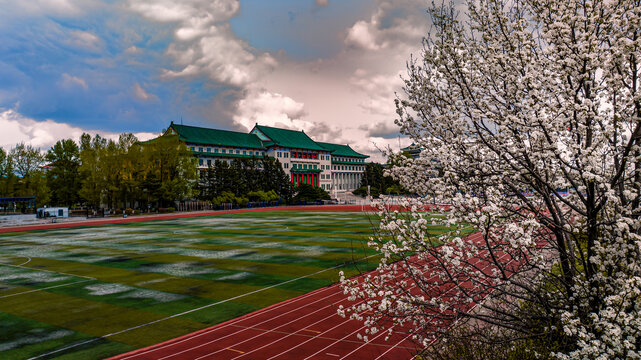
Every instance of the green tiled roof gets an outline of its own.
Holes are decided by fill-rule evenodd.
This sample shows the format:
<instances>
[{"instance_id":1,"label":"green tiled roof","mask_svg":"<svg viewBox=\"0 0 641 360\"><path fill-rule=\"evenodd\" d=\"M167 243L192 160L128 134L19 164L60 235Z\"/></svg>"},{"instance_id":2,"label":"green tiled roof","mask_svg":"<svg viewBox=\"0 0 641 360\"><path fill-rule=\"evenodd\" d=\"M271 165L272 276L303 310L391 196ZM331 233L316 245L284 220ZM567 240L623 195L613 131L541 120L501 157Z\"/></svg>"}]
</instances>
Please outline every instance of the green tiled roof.
<instances>
[{"instance_id":1,"label":"green tiled roof","mask_svg":"<svg viewBox=\"0 0 641 360\"><path fill-rule=\"evenodd\" d=\"M321 146L327 150L331 152L332 156L345 156L349 157L368 158L369 156L358 153L352 149L349 145L343 145L328 143L320 142L316 142Z\"/></svg>"},{"instance_id":2,"label":"green tiled roof","mask_svg":"<svg viewBox=\"0 0 641 360\"><path fill-rule=\"evenodd\" d=\"M285 147L321 151L326 151L326 149L320 146L302 131L297 131L258 125L254 127L273 141L273 145Z\"/></svg>"},{"instance_id":3,"label":"green tiled roof","mask_svg":"<svg viewBox=\"0 0 641 360\"><path fill-rule=\"evenodd\" d=\"M263 143L261 141L256 135L238 132L214 129L199 127L174 124L173 123L169 126L179 135L180 140L190 143L194 143L208 145L231 146L245 148L251 148L265 150Z\"/></svg>"},{"instance_id":4,"label":"green tiled roof","mask_svg":"<svg viewBox=\"0 0 641 360\"><path fill-rule=\"evenodd\" d=\"M199 156L205 157L226 158L250 158L263 159L265 155L250 155L238 154L222 153L204 152L200 152L194 151L193 154Z\"/></svg>"}]
</instances>

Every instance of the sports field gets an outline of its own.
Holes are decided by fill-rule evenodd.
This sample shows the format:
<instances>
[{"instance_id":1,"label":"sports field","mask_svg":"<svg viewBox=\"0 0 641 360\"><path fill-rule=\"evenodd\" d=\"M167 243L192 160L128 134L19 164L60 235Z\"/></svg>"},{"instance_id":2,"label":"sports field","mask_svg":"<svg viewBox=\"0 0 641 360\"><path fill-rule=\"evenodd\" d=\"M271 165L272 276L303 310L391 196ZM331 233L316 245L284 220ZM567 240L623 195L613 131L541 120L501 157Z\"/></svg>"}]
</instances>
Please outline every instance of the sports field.
<instances>
[{"instance_id":1,"label":"sports field","mask_svg":"<svg viewBox=\"0 0 641 360\"><path fill-rule=\"evenodd\" d=\"M0 235L0 358L14 359L33 358L99 359L153 344L195 331L325 286L337 281L339 268L349 274L374 269L377 255L364 244L372 231L371 217L362 212L292 211L265 211L259 212L26 232Z\"/></svg>"}]
</instances>

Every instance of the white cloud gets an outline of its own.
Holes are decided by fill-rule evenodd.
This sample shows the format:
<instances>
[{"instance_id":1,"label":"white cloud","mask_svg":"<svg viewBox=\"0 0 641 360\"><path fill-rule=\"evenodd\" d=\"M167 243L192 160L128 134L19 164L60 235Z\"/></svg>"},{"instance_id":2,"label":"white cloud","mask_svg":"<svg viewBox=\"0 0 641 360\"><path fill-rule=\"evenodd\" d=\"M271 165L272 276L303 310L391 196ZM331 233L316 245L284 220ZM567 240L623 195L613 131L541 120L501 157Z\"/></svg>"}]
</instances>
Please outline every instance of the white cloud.
<instances>
[{"instance_id":1,"label":"white cloud","mask_svg":"<svg viewBox=\"0 0 641 360\"><path fill-rule=\"evenodd\" d=\"M73 45L92 51L98 51L102 46L102 42L99 37L91 33L86 31L74 30L69 33L70 35L68 42Z\"/></svg>"},{"instance_id":2,"label":"white cloud","mask_svg":"<svg viewBox=\"0 0 641 360\"><path fill-rule=\"evenodd\" d=\"M424 6L424 1L420 0L379 0L377 10L368 20L361 20L356 22L352 27L348 29L345 39L346 44L353 47L368 50L379 50L384 48L400 46L408 44L417 44L428 31Z\"/></svg>"},{"instance_id":3,"label":"white cloud","mask_svg":"<svg viewBox=\"0 0 641 360\"><path fill-rule=\"evenodd\" d=\"M237 14L240 8L239 0L192 0L188 1L152 0L132 1L130 3L130 9L154 21L179 23L174 33L175 41L167 48L167 54L173 58L178 69L164 69L163 74L164 78L187 77L205 75L219 84L230 85L243 88L254 82L263 74L272 70L278 63L269 53L262 53L254 49L246 42L236 37L227 21Z\"/></svg>"},{"instance_id":4,"label":"white cloud","mask_svg":"<svg viewBox=\"0 0 641 360\"><path fill-rule=\"evenodd\" d=\"M156 95L148 93L139 83L135 83L133 86L133 92L135 97L140 100L143 101L158 100L158 98Z\"/></svg>"},{"instance_id":5,"label":"white cloud","mask_svg":"<svg viewBox=\"0 0 641 360\"><path fill-rule=\"evenodd\" d=\"M36 16L44 14L65 17L71 17L83 14L85 9L96 6L96 0L22 0L18 1L12 0L0 0L0 8L5 9L12 8L12 15L23 16L21 15Z\"/></svg>"},{"instance_id":6,"label":"white cloud","mask_svg":"<svg viewBox=\"0 0 641 360\"><path fill-rule=\"evenodd\" d=\"M138 54L142 53L142 51L141 49L137 47L132 45L133 46L131 46L125 50L125 53L130 54Z\"/></svg>"},{"instance_id":7,"label":"white cloud","mask_svg":"<svg viewBox=\"0 0 641 360\"><path fill-rule=\"evenodd\" d=\"M62 78L61 82L63 87L68 88L79 86L85 90L88 90L88 86L85 80L79 77L73 76L66 73L64 73L63 75L62 73Z\"/></svg>"},{"instance_id":8,"label":"white cloud","mask_svg":"<svg viewBox=\"0 0 641 360\"><path fill-rule=\"evenodd\" d=\"M170 0L129 0L130 8L151 20L162 22L189 22L195 19L207 19L209 23L225 21L229 19L239 11L241 3L237 0L184 0L180 1Z\"/></svg>"},{"instance_id":9,"label":"white cloud","mask_svg":"<svg viewBox=\"0 0 641 360\"><path fill-rule=\"evenodd\" d=\"M390 75L375 74L371 75L366 71L362 69L357 69L354 74L350 79L350 83L358 90L368 95L364 100L359 103L359 106L370 114L378 114L388 116L393 118L395 113L394 98L396 92L400 91L403 84L400 72Z\"/></svg>"},{"instance_id":10,"label":"white cloud","mask_svg":"<svg viewBox=\"0 0 641 360\"><path fill-rule=\"evenodd\" d=\"M214 81L224 84L240 87L244 87L256 81L261 75L270 71L278 64L270 54L266 53L255 55L250 47L246 42L236 38L228 24L213 26L207 29L206 34L199 34L199 41L189 42L179 41L171 44L166 53L173 57L181 70L166 70L163 75L167 78L176 77L186 77L204 74Z\"/></svg>"},{"instance_id":11,"label":"white cloud","mask_svg":"<svg viewBox=\"0 0 641 360\"><path fill-rule=\"evenodd\" d=\"M79 128L65 123L56 122L52 120L38 121L23 116L14 110L0 110L0 142L0 146L6 150L13 148L17 144L21 142L29 144L42 150L47 150L59 140L72 138L71 139L78 141L82 133L88 133L92 135L99 134L104 137L111 139L118 140L119 133L92 130ZM147 140L160 135L152 133L143 132L133 134L140 140Z\"/></svg>"},{"instance_id":12,"label":"white cloud","mask_svg":"<svg viewBox=\"0 0 641 360\"><path fill-rule=\"evenodd\" d=\"M303 103L298 102L291 98L278 93L272 93L262 89L254 89L247 91L246 96L237 103L237 109L234 121L250 130L257 123L263 125L287 128L299 130L312 125L311 123L305 122L302 118L307 115Z\"/></svg>"}]
</instances>

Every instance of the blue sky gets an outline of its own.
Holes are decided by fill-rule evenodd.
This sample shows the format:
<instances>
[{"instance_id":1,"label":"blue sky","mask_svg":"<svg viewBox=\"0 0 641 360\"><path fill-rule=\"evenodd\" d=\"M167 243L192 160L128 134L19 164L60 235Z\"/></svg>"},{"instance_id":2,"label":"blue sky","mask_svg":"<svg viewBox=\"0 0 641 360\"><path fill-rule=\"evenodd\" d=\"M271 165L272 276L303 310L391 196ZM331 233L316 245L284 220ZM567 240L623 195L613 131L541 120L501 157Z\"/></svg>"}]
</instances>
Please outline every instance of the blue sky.
<instances>
[{"instance_id":1,"label":"blue sky","mask_svg":"<svg viewBox=\"0 0 641 360\"><path fill-rule=\"evenodd\" d=\"M44 148L62 137L76 137L83 131L111 134L133 132L142 138L152 136L174 121L233 130L245 130L255 123L303 129L319 140L354 144L360 151L372 154L379 147L397 143L398 130L394 126L394 94L402 84L399 77L410 54L417 52L428 27L428 16L421 13L422 1L404 0L186 0L180 1L158 0L25 0L17 1L0 0L0 125L10 130L0 137L0 146L11 147L18 139Z\"/></svg>"}]
</instances>

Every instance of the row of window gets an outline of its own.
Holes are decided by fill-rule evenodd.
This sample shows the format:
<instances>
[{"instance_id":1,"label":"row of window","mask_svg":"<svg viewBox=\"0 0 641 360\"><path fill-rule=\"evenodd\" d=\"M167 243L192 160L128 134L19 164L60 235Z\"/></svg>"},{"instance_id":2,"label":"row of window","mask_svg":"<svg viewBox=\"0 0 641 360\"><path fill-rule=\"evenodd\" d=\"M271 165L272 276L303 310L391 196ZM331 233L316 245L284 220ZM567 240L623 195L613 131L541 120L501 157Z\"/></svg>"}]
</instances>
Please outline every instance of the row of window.
<instances>
[{"instance_id":1,"label":"row of window","mask_svg":"<svg viewBox=\"0 0 641 360\"><path fill-rule=\"evenodd\" d=\"M198 159L199 166L205 166L209 167L215 164L215 161L219 161L224 162L230 164L235 160L225 159L206 159L199 158L201 159ZM259 161L256 165L258 168L262 168L262 165Z\"/></svg>"},{"instance_id":2,"label":"row of window","mask_svg":"<svg viewBox=\"0 0 641 360\"><path fill-rule=\"evenodd\" d=\"M364 166L360 166L344 165L333 165L332 168L332 170L337 170L356 171L364 171Z\"/></svg>"},{"instance_id":3,"label":"row of window","mask_svg":"<svg viewBox=\"0 0 641 360\"><path fill-rule=\"evenodd\" d=\"M280 152L276 152L276 157L281 158L279 157L287 158L289 157L289 153L287 152L282 152L278 151Z\"/></svg>"},{"instance_id":4,"label":"row of window","mask_svg":"<svg viewBox=\"0 0 641 360\"><path fill-rule=\"evenodd\" d=\"M318 154L316 153L300 152L296 151L292 151L291 153L291 157L294 158L313 159L318 159Z\"/></svg>"},{"instance_id":5,"label":"row of window","mask_svg":"<svg viewBox=\"0 0 641 360\"><path fill-rule=\"evenodd\" d=\"M245 155L264 156L265 152L264 151L250 150L231 149L223 148L198 147L198 152L229 154ZM196 151L196 147L192 146L191 149L192 151Z\"/></svg>"},{"instance_id":6,"label":"row of window","mask_svg":"<svg viewBox=\"0 0 641 360\"><path fill-rule=\"evenodd\" d=\"M317 165L315 164L292 164L292 169L317 169Z\"/></svg>"},{"instance_id":7,"label":"row of window","mask_svg":"<svg viewBox=\"0 0 641 360\"><path fill-rule=\"evenodd\" d=\"M365 159L359 159L340 157L334 157L333 161L338 161L353 162L364 163L365 161Z\"/></svg>"}]
</instances>

